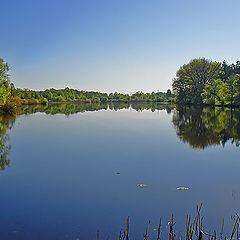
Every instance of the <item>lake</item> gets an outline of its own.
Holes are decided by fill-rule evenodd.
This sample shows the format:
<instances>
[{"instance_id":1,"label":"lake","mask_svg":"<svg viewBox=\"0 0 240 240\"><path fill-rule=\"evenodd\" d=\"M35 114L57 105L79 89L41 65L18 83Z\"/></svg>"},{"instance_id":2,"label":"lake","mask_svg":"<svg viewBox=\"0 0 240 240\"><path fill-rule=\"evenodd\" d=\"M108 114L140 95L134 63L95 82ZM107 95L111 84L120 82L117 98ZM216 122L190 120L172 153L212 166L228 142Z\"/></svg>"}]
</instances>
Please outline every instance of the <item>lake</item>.
<instances>
[{"instance_id":1,"label":"lake","mask_svg":"<svg viewBox=\"0 0 240 240\"><path fill-rule=\"evenodd\" d=\"M156 239L156 230L160 216L162 219L162 236L166 235L169 227L168 223L173 213L176 224L173 226L177 235L184 237L187 213L194 217L197 205L203 204L202 211L204 231L210 232L214 230L220 231L223 217L225 233L229 233L232 229L235 213L240 213L240 155L239 151L240 129L240 110L213 108L176 107L165 104L120 104L65 105L41 106L23 109L22 114L14 117L0 116L0 157L0 187L1 191L0 204L0 238L26 240L39 239L96 239L96 234L99 230L100 239L117 239L121 229L124 230L127 217L130 216L130 239L142 239L149 219L151 221L149 229L150 239ZM185 186L186 190L177 189Z\"/></svg>"}]
</instances>

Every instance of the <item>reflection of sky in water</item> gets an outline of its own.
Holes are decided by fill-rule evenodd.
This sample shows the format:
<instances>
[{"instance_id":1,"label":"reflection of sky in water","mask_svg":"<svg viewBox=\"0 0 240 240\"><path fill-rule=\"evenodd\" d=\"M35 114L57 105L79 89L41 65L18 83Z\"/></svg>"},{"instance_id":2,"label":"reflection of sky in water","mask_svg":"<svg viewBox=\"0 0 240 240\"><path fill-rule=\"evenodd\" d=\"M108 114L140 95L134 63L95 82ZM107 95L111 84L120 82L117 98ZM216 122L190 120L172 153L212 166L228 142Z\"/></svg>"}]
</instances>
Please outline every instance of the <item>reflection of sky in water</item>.
<instances>
[{"instance_id":1,"label":"reflection of sky in water","mask_svg":"<svg viewBox=\"0 0 240 240\"><path fill-rule=\"evenodd\" d=\"M196 205L203 202L203 208L204 222L208 224L210 230L220 229L223 216L226 223L225 227L230 231L230 216L239 210L240 190L239 183L240 179L239 172L240 167L239 154L239 149L229 143L223 149L221 145L201 150L193 149L187 144L183 144L176 136L172 121L172 114L168 115L166 111L149 111L137 112L133 110L107 111L102 110L97 112L88 112L71 115L67 117L61 114L49 115L42 113L18 117L13 128L10 133L12 149L10 156L11 160L10 167L0 174L1 195L0 202L1 208L0 221L1 227L0 236L8 238L12 237L18 239L56 239L95 239L96 230L100 230L100 238L105 237L109 234L111 238L118 235L120 228L124 226L126 218L130 215L130 234L142 238L148 220L151 219L150 232L155 228L160 216L163 218L163 232L172 212L178 222L175 226L179 231L184 228L186 214L195 213ZM176 191L178 186L186 186L191 189L187 191ZM147 184L147 187L139 188L136 184Z\"/></svg>"}]
</instances>

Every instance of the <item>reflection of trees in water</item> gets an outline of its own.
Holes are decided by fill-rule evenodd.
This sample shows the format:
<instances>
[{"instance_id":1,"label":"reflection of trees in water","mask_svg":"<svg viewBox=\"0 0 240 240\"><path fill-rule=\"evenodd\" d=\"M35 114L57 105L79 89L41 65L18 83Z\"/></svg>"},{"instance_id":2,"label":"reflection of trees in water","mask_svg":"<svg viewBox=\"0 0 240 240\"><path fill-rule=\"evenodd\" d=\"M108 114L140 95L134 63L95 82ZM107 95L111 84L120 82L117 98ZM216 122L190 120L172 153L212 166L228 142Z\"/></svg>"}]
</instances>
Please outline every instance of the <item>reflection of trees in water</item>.
<instances>
[{"instance_id":1,"label":"reflection of trees in water","mask_svg":"<svg viewBox=\"0 0 240 240\"><path fill-rule=\"evenodd\" d=\"M148 102L149 103L134 102L132 103L116 102L110 103L80 104L55 104L47 106L39 105L25 108L22 113L29 114L39 112L43 112L47 114L62 114L69 115L81 112L105 110L109 109L111 110L132 109L140 112L144 110L150 110L153 112L157 110L166 110L169 115L173 111L172 121L175 127L177 136L184 142L188 143L191 147L203 149L207 147L221 144L224 148L225 143L229 141L237 146L240 146L240 109L214 108L188 107L179 107L178 105L174 111L174 105ZM7 157L10 150L10 145L7 144L8 142L7 128L11 128L15 120L15 118L5 116L0 118L0 141L1 159L0 168L3 168L10 163Z\"/></svg>"},{"instance_id":2,"label":"reflection of trees in water","mask_svg":"<svg viewBox=\"0 0 240 240\"><path fill-rule=\"evenodd\" d=\"M7 133L8 129L11 129L14 123L16 118L15 116L5 115L0 115L0 168L1 170L5 170L6 167L9 166L10 162L9 155L11 149L11 145L9 143L9 136Z\"/></svg>"},{"instance_id":3,"label":"reflection of trees in water","mask_svg":"<svg viewBox=\"0 0 240 240\"><path fill-rule=\"evenodd\" d=\"M157 110L166 110L168 114L170 114L172 110L174 107L174 106L170 104L156 103L149 102L147 103L143 103L139 102L141 103L132 103L131 106L133 109L137 111L150 110L153 112Z\"/></svg>"},{"instance_id":4,"label":"reflection of trees in water","mask_svg":"<svg viewBox=\"0 0 240 240\"><path fill-rule=\"evenodd\" d=\"M113 102L111 103L105 103L77 104L54 104L47 106L40 105L29 107L23 110L23 113L28 114L30 114L38 112L43 112L47 114L56 114L61 113L67 115L73 114L81 112L92 111L106 110L108 109L117 111L118 110L131 108L137 111L150 110L153 112L156 110L166 110L169 114L173 108L173 106L168 104L156 103L131 103L117 102Z\"/></svg>"},{"instance_id":5,"label":"reflection of trees in water","mask_svg":"<svg viewBox=\"0 0 240 240\"><path fill-rule=\"evenodd\" d=\"M173 105L157 103L123 103L119 102L117 103L112 103L108 104L104 103L92 104L56 104L48 106L39 105L32 107L28 107L22 111L23 113L28 114L39 112L44 112L47 114L57 114L59 113L68 115L80 112L104 110L110 109L113 110L127 109L131 108L137 111L150 110L153 112L157 110L166 110L169 115L173 111L172 121L175 127L177 136L184 142L189 144L191 147L203 149L209 146L217 145L221 144L224 148L225 143L229 141L237 146L240 146L240 109L205 108L195 107L176 107L175 111ZM15 116L4 115L0 115L0 169L4 170L10 164L9 154L11 147L9 140L8 130L12 128L16 118Z\"/></svg>"},{"instance_id":6,"label":"reflection of trees in water","mask_svg":"<svg viewBox=\"0 0 240 240\"><path fill-rule=\"evenodd\" d=\"M225 143L229 141L239 147L240 133L240 112L238 109L232 110L234 109L211 108L189 107L176 107L178 108L174 111L172 121L176 129L176 134L183 142L187 142L191 147L196 148L201 148L203 149L208 146L221 144L224 148Z\"/></svg>"},{"instance_id":7,"label":"reflection of trees in water","mask_svg":"<svg viewBox=\"0 0 240 240\"><path fill-rule=\"evenodd\" d=\"M30 114L38 112L43 112L47 114L51 114L52 115L60 113L67 115L75 114L76 113L80 112L93 111L97 111L103 109L107 109L108 105L107 105L103 103L98 103L96 104L54 104L46 106L42 105L30 106L24 109L23 112L24 113L26 114Z\"/></svg>"},{"instance_id":8,"label":"reflection of trees in water","mask_svg":"<svg viewBox=\"0 0 240 240\"><path fill-rule=\"evenodd\" d=\"M44 112L44 113L53 115L56 114L64 114L68 116L72 114L85 112L90 111L108 110L107 109L113 110L128 109L131 107L137 111L141 111L145 109L149 109L153 111L158 110L167 110L168 113L171 113L173 106L157 103L135 103L131 104L122 102L118 102L116 103L100 103L78 104L54 104L46 106L46 105L25 106L23 109L19 109L18 114L31 114L39 112ZM4 115L0 115L0 169L4 170L8 166L10 162L9 155L11 149L11 145L9 143L9 136L7 130L12 128L16 118L16 116Z\"/></svg>"}]
</instances>

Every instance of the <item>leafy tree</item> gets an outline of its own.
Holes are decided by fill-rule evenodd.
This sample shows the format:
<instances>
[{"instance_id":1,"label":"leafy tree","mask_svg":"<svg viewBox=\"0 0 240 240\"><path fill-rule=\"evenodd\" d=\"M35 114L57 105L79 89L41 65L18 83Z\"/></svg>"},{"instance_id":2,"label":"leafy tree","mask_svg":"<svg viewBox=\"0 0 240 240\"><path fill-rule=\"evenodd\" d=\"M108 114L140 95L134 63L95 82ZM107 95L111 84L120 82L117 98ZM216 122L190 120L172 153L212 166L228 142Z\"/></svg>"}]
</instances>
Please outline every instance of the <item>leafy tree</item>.
<instances>
[{"instance_id":1,"label":"leafy tree","mask_svg":"<svg viewBox=\"0 0 240 240\"><path fill-rule=\"evenodd\" d=\"M42 97L40 97L39 100L40 103L46 105L48 105L48 100L46 98Z\"/></svg>"},{"instance_id":2,"label":"leafy tree","mask_svg":"<svg viewBox=\"0 0 240 240\"><path fill-rule=\"evenodd\" d=\"M8 75L9 68L9 64L5 62L4 61L1 57L0 60L0 105L2 105L6 104L7 100L9 97L11 92L9 78L9 73Z\"/></svg>"},{"instance_id":3,"label":"leafy tree","mask_svg":"<svg viewBox=\"0 0 240 240\"><path fill-rule=\"evenodd\" d=\"M229 78L224 81L220 79L214 81L210 84L206 84L206 85L201 96L202 96L203 100L204 103L212 105L226 105L228 104L232 106L235 105L239 105L240 103L240 75L238 74L232 74Z\"/></svg>"},{"instance_id":4,"label":"leafy tree","mask_svg":"<svg viewBox=\"0 0 240 240\"><path fill-rule=\"evenodd\" d=\"M9 81L9 75L8 73L10 69L9 64L6 62L1 58L0 59L0 80L2 81L6 80L4 81Z\"/></svg>"},{"instance_id":5,"label":"leafy tree","mask_svg":"<svg viewBox=\"0 0 240 240\"><path fill-rule=\"evenodd\" d=\"M219 80L214 80L212 83L206 84L202 94L201 95L203 99L203 103L209 104L212 105L224 105L229 98L230 98L230 89L228 88L228 84L223 82L222 80L218 79Z\"/></svg>"},{"instance_id":6,"label":"leafy tree","mask_svg":"<svg viewBox=\"0 0 240 240\"><path fill-rule=\"evenodd\" d=\"M173 90L176 96L176 102L181 103L202 104L202 99L201 95L206 84L211 84L214 80L219 79L222 73L221 63L217 62L213 62L204 58L200 59L195 59L189 62L188 64L184 65L177 71L176 76L172 84Z\"/></svg>"},{"instance_id":7,"label":"leafy tree","mask_svg":"<svg viewBox=\"0 0 240 240\"><path fill-rule=\"evenodd\" d=\"M0 105L5 105L7 101L10 96L11 90L9 84L9 82L5 80L1 80L3 81L0 81Z\"/></svg>"},{"instance_id":8,"label":"leafy tree","mask_svg":"<svg viewBox=\"0 0 240 240\"><path fill-rule=\"evenodd\" d=\"M234 64L228 65L225 60L224 60L222 64L222 72L223 70L221 77L221 79L225 82L227 82L231 75L240 74L240 61L237 61L236 64Z\"/></svg>"},{"instance_id":9,"label":"leafy tree","mask_svg":"<svg viewBox=\"0 0 240 240\"><path fill-rule=\"evenodd\" d=\"M231 66L228 65L225 60L224 60L222 64L222 68L223 72L221 78L225 83L232 74L232 70Z\"/></svg>"},{"instance_id":10,"label":"leafy tree","mask_svg":"<svg viewBox=\"0 0 240 240\"><path fill-rule=\"evenodd\" d=\"M171 90L169 88L166 93L166 97L171 97L172 95Z\"/></svg>"},{"instance_id":11,"label":"leafy tree","mask_svg":"<svg viewBox=\"0 0 240 240\"><path fill-rule=\"evenodd\" d=\"M11 96L15 96L15 85L12 83L10 83L10 86Z\"/></svg>"},{"instance_id":12,"label":"leafy tree","mask_svg":"<svg viewBox=\"0 0 240 240\"><path fill-rule=\"evenodd\" d=\"M234 89L234 93L233 97L235 105L240 105L240 74L236 74L236 75L231 76L232 80L232 84Z\"/></svg>"}]
</instances>

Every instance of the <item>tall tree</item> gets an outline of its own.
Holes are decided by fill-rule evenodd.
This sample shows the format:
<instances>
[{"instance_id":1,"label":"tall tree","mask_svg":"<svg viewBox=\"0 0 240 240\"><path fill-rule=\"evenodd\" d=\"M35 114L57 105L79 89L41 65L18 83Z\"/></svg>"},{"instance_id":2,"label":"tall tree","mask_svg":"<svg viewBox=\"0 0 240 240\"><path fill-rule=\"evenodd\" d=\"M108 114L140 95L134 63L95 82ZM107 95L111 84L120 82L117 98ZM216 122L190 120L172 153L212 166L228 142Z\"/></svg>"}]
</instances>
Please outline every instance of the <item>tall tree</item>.
<instances>
[{"instance_id":1,"label":"tall tree","mask_svg":"<svg viewBox=\"0 0 240 240\"><path fill-rule=\"evenodd\" d=\"M180 103L202 104L202 99L201 95L206 84L209 84L220 77L222 73L221 63L217 62L213 62L204 58L198 59L191 60L188 64L184 65L177 71L176 76L172 84L173 90L176 96L176 102Z\"/></svg>"},{"instance_id":2,"label":"tall tree","mask_svg":"<svg viewBox=\"0 0 240 240\"><path fill-rule=\"evenodd\" d=\"M8 75L9 68L9 64L5 62L1 57L0 59L0 104L3 105L5 104L7 100L10 95L11 89L10 90L9 73Z\"/></svg>"}]
</instances>

